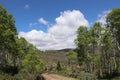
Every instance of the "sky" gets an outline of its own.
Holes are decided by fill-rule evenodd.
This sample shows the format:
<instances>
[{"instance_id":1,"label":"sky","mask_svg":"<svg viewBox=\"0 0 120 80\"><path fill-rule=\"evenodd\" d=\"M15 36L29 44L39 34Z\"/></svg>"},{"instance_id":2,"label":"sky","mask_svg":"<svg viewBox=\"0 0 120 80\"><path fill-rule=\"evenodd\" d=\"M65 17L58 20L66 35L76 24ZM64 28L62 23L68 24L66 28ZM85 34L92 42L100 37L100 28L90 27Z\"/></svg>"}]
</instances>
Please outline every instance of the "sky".
<instances>
[{"instance_id":1,"label":"sky","mask_svg":"<svg viewBox=\"0 0 120 80\"><path fill-rule=\"evenodd\" d=\"M18 35L19 37L23 37L29 42L36 46L38 49L43 50L56 50L68 48L75 48L76 46L74 42L75 39L77 34L76 33L76 32L80 25L81 26L85 26L89 28L96 22L100 22L103 24L105 24L105 18L110 11L114 8L120 8L120 0L0 0L0 4L7 9L8 13L10 13L13 15L16 22L16 27L18 31Z\"/></svg>"}]
</instances>

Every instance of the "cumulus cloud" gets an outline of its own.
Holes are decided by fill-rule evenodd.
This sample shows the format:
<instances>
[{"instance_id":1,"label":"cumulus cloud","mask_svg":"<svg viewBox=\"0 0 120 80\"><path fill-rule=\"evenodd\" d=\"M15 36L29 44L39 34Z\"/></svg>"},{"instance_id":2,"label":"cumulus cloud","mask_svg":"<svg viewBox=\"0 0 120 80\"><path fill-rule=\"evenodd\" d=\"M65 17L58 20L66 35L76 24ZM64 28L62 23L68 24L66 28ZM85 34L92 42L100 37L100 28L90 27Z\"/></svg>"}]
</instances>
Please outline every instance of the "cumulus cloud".
<instances>
[{"instance_id":1,"label":"cumulus cloud","mask_svg":"<svg viewBox=\"0 0 120 80\"><path fill-rule=\"evenodd\" d=\"M27 3L24 7L25 9L29 9L30 7Z\"/></svg>"},{"instance_id":2,"label":"cumulus cloud","mask_svg":"<svg viewBox=\"0 0 120 80\"><path fill-rule=\"evenodd\" d=\"M56 36L66 37L74 34L80 25L87 26L89 25L88 21L86 20L84 16L79 10L75 10L71 11L68 10L68 11L61 12L61 15L57 18L56 18L55 22L56 20L56 24L51 27L48 31L50 33Z\"/></svg>"},{"instance_id":3,"label":"cumulus cloud","mask_svg":"<svg viewBox=\"0 0 120 80\"><path fill-rule=\"evenodd\" d=\"M20 37L24 37L26 40L35 45L38 49L43 50L57 50L67 48L75 48L74 39L75 39L77 34L76 33L77 30L79 26L87 26L89 25L88 21L87 21L82 13L78 10L71 10L73 11L68 10L68 11L61 12L60 16L55 19L55 21L56 23L48 28L47 32L45 32L41 30L34 30L27 32L20 32L19 35ZM46 21L45 24L47 24ZM43 21L44 23L44 18Z\"/></svg>"},{"instance_id":4,"label":"cumulus cloud","mask_svg":"<svg viewBox=\"0 0 120 80\"><path fill-rule=\"evenodd\" d=\"M74 48L75 47L74 43L74 39L76 36L76 35L68 37L70 38L58 39L54 37L54 36L49 33L46 33L40 30L41 31L33 30L29 32L21 32L20 31L19 36L21 36L27 39L27 41L35 45L35 47L36 45L38 49L43 50L52 50L50 49L55 50L67 48Z\"/></svg>"},{"instance_id":5,"label":"cumulus cloud","mask_svg":"<svg viewBox=\"0 0 120 80\"><path fill-rule=\"evenodd\" d=\"M112 11L110 10L105 10L107 11L103 11L101 15L100 13L98 16L98 18L97 22L101 22L103 26L104 25L106 24L106 19L107 15Z\"/></svg>"}]
</instances>

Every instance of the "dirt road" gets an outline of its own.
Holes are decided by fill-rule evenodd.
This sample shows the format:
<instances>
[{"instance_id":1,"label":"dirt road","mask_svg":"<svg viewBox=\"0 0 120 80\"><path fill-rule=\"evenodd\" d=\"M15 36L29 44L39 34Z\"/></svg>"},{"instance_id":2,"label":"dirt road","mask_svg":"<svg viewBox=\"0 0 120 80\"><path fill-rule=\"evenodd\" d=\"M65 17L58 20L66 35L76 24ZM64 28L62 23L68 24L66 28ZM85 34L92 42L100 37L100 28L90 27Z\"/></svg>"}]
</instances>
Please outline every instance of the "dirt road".
<instances>
[{"instance_id":1,"label":"dirt road","mask_svg":"<svg viewBox=\"0 0 120 80\"><path fill-rule=\"evenodd\" d=\"M55 74L49 74L45 73L47 74L42 74L42 75L45 79L46 80L75 80L75 79L62 76Z\"/></svg>"}]
</instances>

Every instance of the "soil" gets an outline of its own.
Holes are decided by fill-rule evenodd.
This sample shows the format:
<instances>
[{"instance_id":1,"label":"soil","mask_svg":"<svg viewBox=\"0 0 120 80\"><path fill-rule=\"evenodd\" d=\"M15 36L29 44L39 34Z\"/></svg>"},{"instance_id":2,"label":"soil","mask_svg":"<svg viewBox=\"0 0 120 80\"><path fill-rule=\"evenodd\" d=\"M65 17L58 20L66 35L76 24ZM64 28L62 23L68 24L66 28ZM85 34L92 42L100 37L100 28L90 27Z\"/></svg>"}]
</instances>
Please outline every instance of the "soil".
<instances>
[{"instance_id":1,"label":"soil","mask_svg":"<svg viewBox=\"0 0 120 80\"><path fill-rule=\"evenodd\" d=\"M62 76L55 74L49 74L45 73L47 74L42 74L42 76L43 76L45 80L75 80L75 79Z\"/></svg>"}]
</instances>

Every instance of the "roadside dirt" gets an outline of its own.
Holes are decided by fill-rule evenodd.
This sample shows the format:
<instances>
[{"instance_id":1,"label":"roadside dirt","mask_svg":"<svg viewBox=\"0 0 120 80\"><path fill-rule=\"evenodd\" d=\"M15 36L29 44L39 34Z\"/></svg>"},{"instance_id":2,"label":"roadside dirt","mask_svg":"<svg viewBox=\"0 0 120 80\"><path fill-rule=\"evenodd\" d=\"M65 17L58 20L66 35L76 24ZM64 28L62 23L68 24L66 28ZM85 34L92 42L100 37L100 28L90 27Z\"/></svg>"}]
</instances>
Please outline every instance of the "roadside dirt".
<instances>
[{"instance_id":1,"label":"roadside dirt","mask_svg":"<svg viewBox=\"0 0 120 80\"><path fill-rule=\"evenodd\" d=\"M49 74L45 73L47 74L42 74L42 75L45 79L46 80L75 80L75 79L62 76L55 74Z\"/></svg>"}]
</instances>

